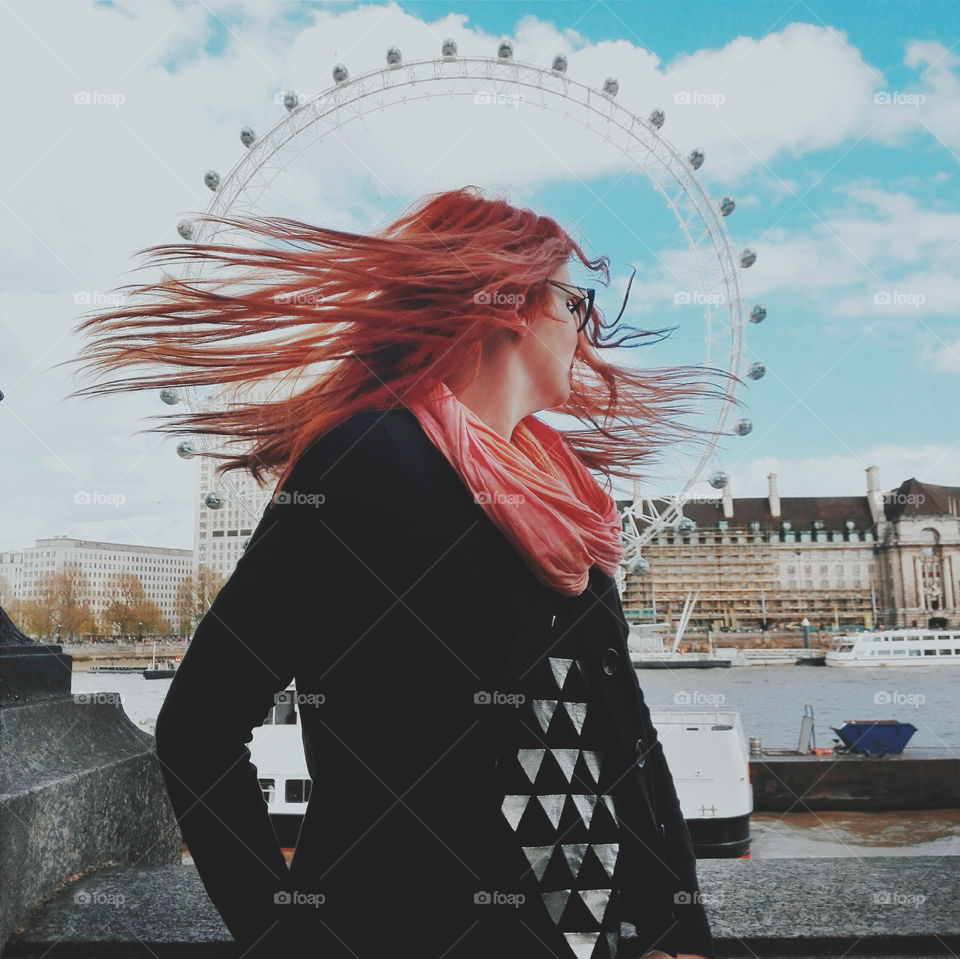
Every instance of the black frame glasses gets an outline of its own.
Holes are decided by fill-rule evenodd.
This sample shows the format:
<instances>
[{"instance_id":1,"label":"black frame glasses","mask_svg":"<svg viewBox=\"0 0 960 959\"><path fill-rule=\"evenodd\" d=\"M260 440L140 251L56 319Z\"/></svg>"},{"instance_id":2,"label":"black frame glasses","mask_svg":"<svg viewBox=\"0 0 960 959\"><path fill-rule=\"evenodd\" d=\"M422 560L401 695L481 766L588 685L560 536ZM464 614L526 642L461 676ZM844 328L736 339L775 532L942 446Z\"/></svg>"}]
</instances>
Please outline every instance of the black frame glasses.
<instances>
[{"instance_id":1,"label":"black frame glasses","mask_svg":"<svg viewBox=\"0 0 960 959\"><path fill-rule=\"evenodd\" d=\"M577 315L582 304L587 300L587 306L583 315L578 324L577 331L580 332L584 330L592 314L595 293L595 289L591 288L586 289L574 286L580 295L578 299L569 299L566 305L570 312ZM548 279L546 282L565 290L567 292L571 292L566 284Z\"/></svg>"}]
</instances>

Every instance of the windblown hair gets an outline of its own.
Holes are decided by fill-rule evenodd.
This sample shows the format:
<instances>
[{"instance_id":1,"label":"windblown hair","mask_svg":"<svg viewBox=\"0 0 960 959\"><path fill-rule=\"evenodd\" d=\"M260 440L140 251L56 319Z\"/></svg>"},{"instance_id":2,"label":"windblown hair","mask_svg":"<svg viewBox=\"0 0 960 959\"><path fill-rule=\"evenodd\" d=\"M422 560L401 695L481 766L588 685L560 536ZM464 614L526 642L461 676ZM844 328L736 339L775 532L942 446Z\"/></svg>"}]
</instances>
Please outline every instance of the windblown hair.
<instances>
[{"instance_id":1,"label":"windblown hair","mask_svg":"<svg viewBox=\"0 0 960 959\"><path fill-rule=\"evenodd\" d=\"M308 377L310 385L272 401L261 399L160 417L171 424L140 431L215 436L243 451L197 453L223 459L216 473L245 468L262 487L264 474L286 474L302 451L330 428L359 410L391 408L419 398L438 382L479 367L483 341L497 330L518 329L526 318L550 302L547 279L574 255L609 286L609 257L590 259L555 220L483 195L477 186L425 195L385 229L366 236L278 217L200 216L196 220L242 229L274 245L244 247L214 243L161 244L137 252L155 255L144 264L212 260L218 270L246 266L250 270L231 280L201 277L194 282L165 273L161 283L122 286L143 300L83 319L73 332L94 329L97 335L71 362L87 361L89 369L111 371L136 364L179 368L160 375L118 379L82 388L69 396L194 386L254 388L288 377ZM641 330L609 343L604 313L595 305L591 322L579 335L569 397L557 411L590 423L590 429L560 431L585 465L607 476L637 477L636 465L655 455L659 446L683 439L701 440L711 432L678 421L691 410L683 402L700 395L738 403L724 388L700 378L706 373L739 381L732 373L700 366L641 369L606 363L598 351L667 332ZM238 341L259 334L276 334L267 339Z\"/></svg>"}]
</instances>

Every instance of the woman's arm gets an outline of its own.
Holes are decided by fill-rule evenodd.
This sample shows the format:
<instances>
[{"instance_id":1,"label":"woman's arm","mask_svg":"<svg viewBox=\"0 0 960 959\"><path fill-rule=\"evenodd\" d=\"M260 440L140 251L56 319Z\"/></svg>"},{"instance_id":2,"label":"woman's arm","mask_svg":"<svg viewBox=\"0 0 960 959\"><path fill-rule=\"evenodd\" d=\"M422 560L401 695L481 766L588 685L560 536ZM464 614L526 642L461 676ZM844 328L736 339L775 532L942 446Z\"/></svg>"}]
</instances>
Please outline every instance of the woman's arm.
<instances>
[{"instance_id":1,"label":"woman's arm","mask_svg":"<svg viewBox=\"0 0 960 959\"><path fill-rule=\"evenodd\" d=\"M289 872L277 842L247 745L280 694L295 675L304 644L324 641L324 606L339 595L357 560L349 546L362 536L370 509L365 495L373 478L365 473L368 445L364 437L376 420L359 415L334 428L307 450L289 477L284 489L309 489L314 498L268 506L236 568L201 621L176 672L156 723L156 749L172 806L207 893L236 941L265 956L284 942L287 912L281 896L290 892Z\"/></svg>"},{"instance_id":2,"label":"woman's arm","mask_svg":"<svg viewBox=\"0 0 960 959\"><path fill-rule=\"evenodd\" d=\"M663 860L669 885L668 898L675 920L661 945L673 949L678 956L690 955L715 959L714 947L705 909L701 901L696 869L696 859L692 841L680 805L673 779L647 705L641 692L643 740L650 745L646 753L646 766L655 790L655 803L659 821L664 826L660 849L653 849ZM652 907L639 891L631 889L627 891L624 916L629 917L632 909L641 914ZM630 940L626 940L620 955L625 959L633 959L643 954L630 950Z\"/></svg>"}]
</instances>

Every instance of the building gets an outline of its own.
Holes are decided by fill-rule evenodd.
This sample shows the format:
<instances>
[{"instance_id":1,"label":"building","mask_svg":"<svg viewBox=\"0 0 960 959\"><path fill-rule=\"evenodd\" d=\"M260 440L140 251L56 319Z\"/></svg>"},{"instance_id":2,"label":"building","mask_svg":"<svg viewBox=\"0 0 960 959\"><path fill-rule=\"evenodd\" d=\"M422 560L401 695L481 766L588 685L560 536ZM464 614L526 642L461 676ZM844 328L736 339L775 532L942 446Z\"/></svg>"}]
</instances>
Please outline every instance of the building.
<instances>
[{"instance_id":1,"label":"building","mask_svg":"<svg viewBox=\"0 0 960 959\"><path fill-rule=\"evenodd\" d=\"M195 512L194 567L195 574L202 565L212 570L225 580L231 575L265 507L269 492L260 489L247 471L234 470L219 478L214 478L214 470L219 461L205 456L198 456L197 489ZM206 505L211 494L217 498L209 501L221 503L216 509Z\"/></svg>"},{"instance_id":2,"label":"building","mask_svg":"<svg viewBox=\"0 0 960 959\"><path fill-rule=\"evenodd\" d=\"M701 590L690 625L715 628L772 628L808 620L814 626L880 626L927 625L929 619L945 618L952 627L960 622L960 487L928 485L911 478L889 493L879 490L877 466L867 468L867 487L863 496L813 497L780 497L776 474L769 474L767 497L733 498L728 479L719 497L684 503L682 519L673 527L653 530L642 552L650 567L643 573L627 573L624 584L623 607L641 614L645 609L662 620L675 621L690 590Z\"/></svg>"},{"instance_id":3,"label":"building","mask_svg":"<svg viewBox=\"0 0 960 959\"><path fill-rule=\"evenodd\" d=\"M87 577L88 589L87 598L91 608L98 616L114 595L108 585L109 578L117 573L132 573L139 577L148 599L152 600L171 624L177 624L176 601L177 591L182 581L193 572L193 552L187 550L82 540L61 535L37 540L34 546L21 550L0 553L0 577L5 578L10 598L25 600L39 600L43 596L41 581L45 575L64 571L70 563Z\"/></svg>"}]
</instances>

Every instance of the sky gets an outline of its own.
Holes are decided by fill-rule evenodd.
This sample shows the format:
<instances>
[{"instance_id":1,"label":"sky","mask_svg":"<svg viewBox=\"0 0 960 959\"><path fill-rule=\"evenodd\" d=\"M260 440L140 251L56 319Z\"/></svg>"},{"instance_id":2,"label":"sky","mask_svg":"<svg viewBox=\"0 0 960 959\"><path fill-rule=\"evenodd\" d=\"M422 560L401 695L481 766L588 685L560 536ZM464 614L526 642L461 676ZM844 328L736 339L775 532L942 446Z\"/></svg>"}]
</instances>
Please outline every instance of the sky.
<instances>
[{"instance_id":1,"label":"sky","mask_svg":"<svg viewBox=\"0 0 960 959\"><path fill-rule=\"evenodd\" d=\"M175 439L147 430L166 409L153 392L94 398L65 398L82 384L68 362L84 344L71 330L89 308L106 302L120 284L149 280L134 252L153 244L178 241L177 222L213 202L202 176L210 168L226 176L247 154L238 133L247 124L262 136L287 121L281 93L292 88L303 99L332 87L332 65L344 62L353 77L383 68L387 47L399 46L405 63L438 57L443 38L455 38L461 57L495 57L499 41L510 39L516 61L548 68L555 53L566 53L570 79L599 91L608 76L618 78L617 109L645 119L655 107L667 115L661 134L681 158L698 148L706 158L685 194L737 202L718 234L692 242L642 166L649 156L638 142L626 152L605 137L597 110L543 108L532 90L522 100L501 83L499 103L456 101L437 92L355 116L321 140L302 139L273 157L277 173L248 194L250 209L359 231L382 225L423 192L475 183L553 216L589 249L611 257L611 286L598 288L598 302L615 317L632 268L638 269L624 322L676 327L676 334L644 350L615 350L616 360L643 365L763 363L767 374L737 391L752 431L734 436L730 419L708 460L668 457L643 491L709 493L708 476L723 469L735 496L765 496L768 473L777 473L780 496L864 495L867 467L877 465L883 490L912 477L935 484L960 485L960 6L954 2L610 2L583 0L540 2L129 2L46 5L13 0L0 8L0 64L12 96L5 101L6 141L0 156L0 430L0 550L21 549L48 535L181 548L192 548L196 463L176 456ZM717 272L723 250L738 255L749 246L757 262L733 270L744 304L767 307L762 324L736 324L728 310L711 319L677 299Z\"/></svg>"}]
</instances>

